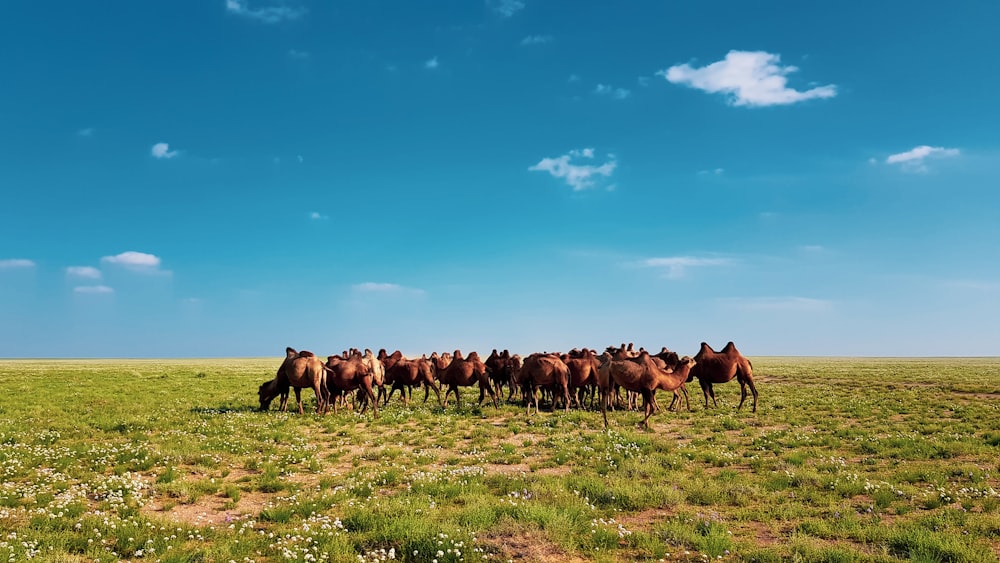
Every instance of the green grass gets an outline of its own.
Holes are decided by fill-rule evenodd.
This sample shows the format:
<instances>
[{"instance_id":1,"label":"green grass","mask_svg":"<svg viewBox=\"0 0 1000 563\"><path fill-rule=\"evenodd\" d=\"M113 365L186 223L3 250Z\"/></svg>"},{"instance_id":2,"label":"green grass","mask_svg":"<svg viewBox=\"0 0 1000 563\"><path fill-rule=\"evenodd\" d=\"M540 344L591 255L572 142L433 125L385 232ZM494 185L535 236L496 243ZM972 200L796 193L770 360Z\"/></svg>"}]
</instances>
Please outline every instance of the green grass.
<instances>
[{"instance_id":1,"label":"green grass","mask_svg":"<svg viewBox=\"0 0 1000 563\"><path fill-rule=\"evenodd\" d=\"M358 560L463 561L549 560L944 561L993 561L1000 552L1000 359L753 358L760 396L759 412L735 411L739 390L735 383L715 386L721 408L705 410L697 385L691 387L693 411L660 412L651 419L651 432L637 429L640 413L613 411L607 432L598 412L578 411L525 415L521 405L476 407L468 390L461 408L392 401L377 419L349 411L317 417L311 392L303 392L307 414L255 411L257 385L272 376L278 359L144 361L0 360L0 559L62 561L255 561Z\"/></svg>"}]
</instances>

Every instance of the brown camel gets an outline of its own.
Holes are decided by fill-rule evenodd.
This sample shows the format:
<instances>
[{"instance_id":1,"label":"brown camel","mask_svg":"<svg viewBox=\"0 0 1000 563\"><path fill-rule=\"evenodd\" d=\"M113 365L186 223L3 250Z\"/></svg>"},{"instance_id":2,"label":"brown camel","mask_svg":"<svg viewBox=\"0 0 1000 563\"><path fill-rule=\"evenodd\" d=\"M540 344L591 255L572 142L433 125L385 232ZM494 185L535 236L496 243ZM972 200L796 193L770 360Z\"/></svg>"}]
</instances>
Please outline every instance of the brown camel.
<instances>
[{"instance_id":1,"label":"brown camel","mask_svg":"<svg viewBox=\"0 0 1000 563\"><path fill-rule=\"evenodd\" d=\"M438 385L434 381L433 369L430 362L426 357L415 359L396 359L386 371L386 384L390 386L390 390L385 400L386 405L393 394L398 388L404 400L404 405L408 405L412 395L412 387L423 384L425 388L425 403L428 397L429 390L435 390L439 405L443 406ZM410 391L409 399L407 395L407 387Z\"/></svg>"},{"instance_id":2,"label":"brown camel","mask_svg":"<svg viewBox=\"0 0 1000 563\"><path fill-rule=\"evenodd\" d=\"M730 340L721 352L716 352L706 343L702 341L700 349L695 358L697 366L692 370L688 382L697 377L705 398L705 408L708 409L708 397L711 396L713 405L718 407L712 385L716 383L725 383L736 378L741 387L741 400L736 410L740 410L747 396L747 385L753 394L753 405L752 412L756 412L758 395L753 379L752 363L737 350L735 344Z\"/></svg>"},{"instance_id":3,"label":"brown camel","mask_svg":"<svg viewBox=\"0 0 1000 563\"><path fill-rule=\"evenodd\" d=\"M301 388L312 387L317 398L317 413L325 412L329 398L329 391L327 386L323 364L314 354L308 351L298 352L290 347L286 347L286 357L278 369L275 379L271 382L266 382L260 386L258 392L260 404L260 410L267 410L272 400L280 394L280 411L286 411L289 386L294 390L300 414L304 414L301 398Z\"/></svg>"},{"instance_id":4,"label":"brown camel","mask_svg":"<svg viewBox=\"0 0 1000 563\"><path fill-rule=\"evenodd\" d=\"M470 353L468 358L464 358L460 350L455 350L449 363L444 357L436 357L432 354L431 364L436 374L436 379L443 385L449 385L445 395L443 406L447 407L450 393L454 392L458 406L460 406L459 386L469 386L479 383L480 395L479 404L481 405L488 391L496 408L499 408L497 397L486 374L486 366L480 359L479 355L474 351Z\"/></svg>"},{"instance_id":5,"label":"brown camel","mask_svg":"<svg viewBox=\"0 0 1000 563\"><path fill-rule=\"evenodd\" d=\"M538 412L538 401L537 392L539 388L550 389L553 393L553 398L550 411L554 412L556 404L556 395L557 391L564 400L566 413L568 411L570 402L569 385L570 369L556 354L531 354L525 359L517 379L524 392L526 413L530 414L531 403L534 403L536 412Z\"/></svg>"},{"instance_id":6,"label":"brown camel","mask_svg":"<svg viewBox=\"0 0 1000 563\"><path fill-rule=\"evenodd\" d=\"M374 416L378 418L378 406L373 390L373 377L369 368L360 353L355 352L346 360L339 356L329 356L326 363L327 373L327 384L332 394L345 395L355 390L362 390L359 394L362 398L362 414L367 410L369 398L373 404ZM333 400L335 415L337 411L337 401Z\"/></svg>"},{"instance_id":7,"label":"brown camel","mask_svg":"<svg viewBox=\"0 0 1000 563\"><path fill-rule=\"evenodd\" d=\"M486 366L488 375L498 395L502 397L502 390L505 385L510 387L510 371L507 367L510 361L511 356L508 350L498 353L496 349L493 349L491 354L484 362Z\"/></svg>"},{"instance_id":8,"label":"brown camel","mask_svg":"<svg viewBox=\"0 0 1000 563\"><path fill-rule=\"evenodd\" d=\"M622 387L639 392L643 398L644 417L639 426L648 428L648 418L653 414L655 405L655 392L659 390L676 391L686 381L696 361L689 357L682 358L675 369L663 368L644 351L634 360L610 359L599 368L601 391L601 407L606 427L607 423L606 412L610 398L611 382L616 383Z\"/></svg>"},{"instance_id":9,"label":"brown camel","mask_svg":"<svg viewBox=\"0 0 1000 563\"><path fill-rule=\"evenodd\" d=\"M597 372L600 362L597 355L591 350L585 348L581 351L571 350L563 360L569 369L569 392L578 407L582 408L577 390L590 391L591 399L591 407L593 407L593 389L597 383Z\"/></svg>"}]
</instances>

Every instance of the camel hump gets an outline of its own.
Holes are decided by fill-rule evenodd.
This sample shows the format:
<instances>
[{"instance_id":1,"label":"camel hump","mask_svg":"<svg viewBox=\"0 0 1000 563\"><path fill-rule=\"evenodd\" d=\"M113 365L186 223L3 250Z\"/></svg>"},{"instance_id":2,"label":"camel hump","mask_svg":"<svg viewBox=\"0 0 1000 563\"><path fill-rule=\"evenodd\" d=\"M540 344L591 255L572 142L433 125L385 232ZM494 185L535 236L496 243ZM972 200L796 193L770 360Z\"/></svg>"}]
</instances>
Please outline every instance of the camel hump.
<instances>
[{"instance_id":1,"label":"camel hump","mask_svg":"<svg viewBox=\"0 0 1000 563\"><path fill-rule=\"evenodd\" d=\"M310 351L304 350L303 350L299 352L298 357L307 358L311 357L315 357L315 354Z\"/></svg>"},{"instance_id":2,"label":"camel hump","mask_svg":"<svg viewBox=\"0 0 1000 563\"><path fill-rule=\"evenodd\" d=\"M453 354L452 358L454 359L452 360L462 360L463 358L462 352L458 349L456 349Z\"/></svg>"},{"instance_id":3,"label":"camel hump","mask_svg":"<svg viewBox=\"0 0 1000 563\"><path fill-rule=\"evenodd\" d=\"M298 353L295 349L290 347L286 347L286 357L289 358L295 357Z\"/></svg>"},{"instance_id":4,"label":"camel hump","mask_svg":"<svg viewBox=\"0 0 1000 563\"><path fill-rule=\"evenodd\" d=\"M730 341L729 341L724 348L723 347L722 353L729 353L737 350L736 349L734 342Z\"/></svg>"}]
</instances>

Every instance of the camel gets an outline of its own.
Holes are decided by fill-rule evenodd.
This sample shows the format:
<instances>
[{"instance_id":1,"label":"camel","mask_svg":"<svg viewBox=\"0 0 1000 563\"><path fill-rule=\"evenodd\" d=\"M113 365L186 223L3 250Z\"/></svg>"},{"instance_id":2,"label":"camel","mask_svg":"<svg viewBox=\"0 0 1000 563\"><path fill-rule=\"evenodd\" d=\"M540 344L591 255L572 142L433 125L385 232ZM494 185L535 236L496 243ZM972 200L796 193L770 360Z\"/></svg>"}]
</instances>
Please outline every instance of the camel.
<instances>
[{"instance_id":1,"label":"camel","mask_svg":"<svg viewBox=\"0 0 1000 563\"><path fill-rule=\"evenodd\" d=\"M593 405L593 390L597 382L597 372L600 362L594 352L585 348L581 351L572 350L562 359L569 369L569 392L578 407L583 408L578 395L578 390L591 391L591 409Z\"/></svg>"},{"instance_id":2,"label":"camel","mask_svg":"<svg viewBox=\"0 0 1000 563\"><path fill-rule=\"evenodd\" d=\"M404 401L404 405L408 405L412 395L412 386L423 384L425 388L425 395L424 402L426 402L430 389L435 391L440 406L443 406L438 385L434 381L433 369L430 362L426 357L411 360L405 359L396 359L387 370L385 381L391 387L384 404L387 404L393 393L399 389ZM407 388L411 389L409 398L407 398Z\"/></svg>"},{"instance_id":3,"label":"camel","mask_svg":"<svg viewBox=\"0 0 1000 563\"><path fill-rule=\"evenodd\" d=\"M525 359L517 378L524 391L526 414L530 414L531 405L534 401L536 413L538 412L538 401L537 392L539 387L551 389L553 393L553 399L551 403L551 411L554 412L556 404L555 392L560 392L564 401L566 413L568 412L570 400L569 385L570 371L568 366L562 361L558 355L542 354L532 354Z\"/></svg>"},{"instance_id":4,"label":"camel","mask_svg":"<svg viewBox=\"0 0 1000 563\"><path fill-rule=\"evenodd\" d=\"M441 357L432 356L430 362L436 374L436 379L443 385L449 385L445 395L443 406L447 407L450 393L454 392L458 406L460 406L459 386L470 386L478 382L480 390L479 405L484 400L486 391L491 397L495 407L499 409L497 397L486 374L486 366L480 359L478 353L474 351L469 354L468 358L464 358L460 350L455 350L450 362L444 358L446 354Z\"/></svg>"},{"instance_id":5,"label":"camel","mask_svg":"<svg viewBox=\"0 0 1000 563\"><path fill-rule=\"evenodd\" d=\"M260 405L260 410L267 410L272 400L280 394L280 411L286 411L289 386L294 390L300 414L304 414L303 405L301 399L301 389L305 387L312 387L317 398L317 413L325 412L329 399L329 394L323 364L314 354L308 351L298 352L290 347L286 347L286 356L278 370L274 380L261 385L258 390Z\"/></svg>"},{"instance_id":6,"label":"camel","mask_svg":"<svg viewBox=\"0 0 1000 563\"><path fill-rule=\"evenodd\" d=\"M708 409L708 399L711 395L713 406L718 407L712 385L716 383L725 383L736 378L741 387L741 400L736 410L740 410L747 396L747 385L753 394L753 405L752 412L756 412L758 395L753 379L752 366L751 362L736 349L734 343L730 340L721 352L715 352L707 343L702 342L699 352L694 356L698 366L691 371L688 382L697 377L705 398L705 408Z\"/></svg>"},{"instance_id":7,"label":"camel","mask_svg":"<svg viewBox=\"0 0 1000 563\"><path fill-rule=\"evenodd\" d=\"M370 349L366 348L362 357L362 361L369 369L372 376L373 384L378 387L378 396L385 396L385 367L382 361L375 356Z\"/></svg>"},{"instance_id":8,"label":"camel","mask_svg":"<svg viewBox=\"0 0 1000 563\"><path fill-rule=\"evenodd\" d=\"M337 395L345 394L358 389L362 398L362 414L367 410L369 398L373 404L374 416L378 418L378 406L373 390L373 377L369 368L359 353L355 351L347 361L339 356L328 356L326 366L328 372L327 381L328 389L335 390ZM334 399L334 413L337 414L337 403Z\"/></svg>"},{"instance_id":9,"label":"camel","mask_svg":"<svg viewBox=\"0 0 1000 563\"><path fill-rule=\"evenodd\" d=\"M643 397L644 418L640 424L641 427L648 428L648 419L653 414L655 406L655 391L660 390L675 391L685 383L696 360L686 356L682 358L674 369L660 367L644 350L635 360L609 359L599 369L599 383L601 387L601 406L606 428L608 424L606 414L610 398L611 382L615 383L627 389L638 391Z\"/></svg>"},{"instance_id":10,"label":"camel","mask_svg":"<svg viewBox=\"0 0 1000 563\"><path fill-rule=\"evenodd\" d=\"M488 375L493 384L498 395L502 396L502 389L504 385L510 386L510 372L507 368L511 357L509 351L505 349L502 353L498 353L496 349L493 349L490 355L484 362L486 366Z\"/></svg>"}]
</instances>

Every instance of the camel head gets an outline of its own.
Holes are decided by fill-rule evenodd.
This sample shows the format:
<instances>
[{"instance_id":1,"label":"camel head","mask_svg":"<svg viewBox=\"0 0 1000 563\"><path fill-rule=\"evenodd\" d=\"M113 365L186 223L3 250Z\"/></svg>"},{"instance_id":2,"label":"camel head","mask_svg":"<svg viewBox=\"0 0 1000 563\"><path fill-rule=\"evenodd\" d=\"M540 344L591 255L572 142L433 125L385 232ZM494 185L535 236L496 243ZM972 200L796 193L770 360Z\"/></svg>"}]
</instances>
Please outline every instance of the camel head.
<instances>
[{"instance_id":1,"label":"camel head","mask_svg":"<svg viewBox=\"0 0 1000 563\"><path fill-rule=\"evenodd\" d=\"M258 390L259 402L260 403L259 410L262 411L267 411L273 399L280 394L276 380L270 380L261 384Z\"/></svg>"}]
</instances>

